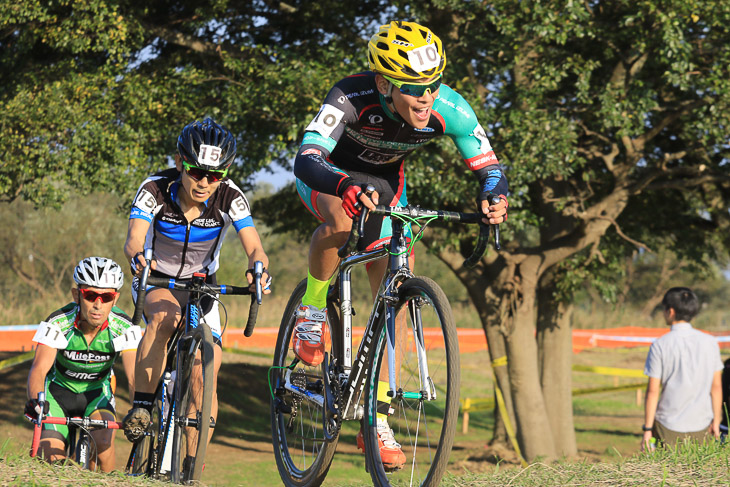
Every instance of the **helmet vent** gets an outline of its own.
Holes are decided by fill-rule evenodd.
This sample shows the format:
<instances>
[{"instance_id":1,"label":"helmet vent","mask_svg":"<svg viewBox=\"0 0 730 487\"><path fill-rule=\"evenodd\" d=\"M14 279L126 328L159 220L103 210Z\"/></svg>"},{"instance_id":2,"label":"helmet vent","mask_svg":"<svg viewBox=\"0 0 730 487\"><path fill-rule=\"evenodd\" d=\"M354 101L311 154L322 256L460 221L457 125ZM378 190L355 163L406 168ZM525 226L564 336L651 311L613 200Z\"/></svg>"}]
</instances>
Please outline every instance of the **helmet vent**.
<instances>
[{"instance_id":1,"label":"helmet vent","mask_svg":"<svg viewBox=\"0 0 730 487\"><path fill-rule=\"evenodd\" d=\"M387 44L382 42L378 42L376 45L376 47L385 51L389 50L390 46Z\"/></svg>"},{"instance_id":2,"label":"helmet vent","mask_svg":"<svg viewBox=\"0 0 730 487\"><path fill-rule=\"evenodd\" d=\"M412 30L411 26L404 24L406 23L402 23L398 26L404 30L408 31L412 31Z\"/></svg>"},{"instance_id":3,"label":"helmet vent","mask_svg":"<svg viewBox=\"0 0 730 487\"><path fill-rule=\"evenodd\" d=\"M378 56L380 61L381 66L382 65L391 71L394 71L394 69L390 62L383 57L382 56Z\"/></svg>"}]
</instances>

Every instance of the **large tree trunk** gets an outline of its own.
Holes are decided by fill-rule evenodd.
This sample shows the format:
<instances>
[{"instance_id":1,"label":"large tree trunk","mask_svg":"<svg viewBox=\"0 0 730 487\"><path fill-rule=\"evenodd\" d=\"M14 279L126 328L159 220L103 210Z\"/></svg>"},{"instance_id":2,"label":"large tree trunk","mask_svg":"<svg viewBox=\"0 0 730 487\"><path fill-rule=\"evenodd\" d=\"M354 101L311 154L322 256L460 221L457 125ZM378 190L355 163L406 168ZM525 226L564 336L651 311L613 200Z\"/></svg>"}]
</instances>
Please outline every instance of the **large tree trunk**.
<instances>
[{"instance_id":1,"label":"large tree trunk","mask_svg":"<svg viewBox=\"0 0 730 487\"><path fill-rule=\"evenodd\" d=\"M506 358L507 352L504 334L498 325L493 324L484 327L488 343L488 351L492 364L492 368L494 373L496 384L501 390L510 423L513 429L517 427L516 426L508 368L506 359L501 366L502 358ZM492 445L500 443L509 444L509 440L504 420L501 416L496 398L496 390L495 392L495 425L493 437L490 443ZM494 365L495 361L499 361L497 366Z\"/></svg>"},{"instance_id":2,"label":"large tree trunk","mask_svg":"<svg viewBox=\"0 0 730 487\"><path fill-rule=\"evenodd\" d=\"M572 402L572 332L571 321L573 304L562 301L558 301L554 298L555 282L552 278L538 290L537 340L538 342L541 385L557 453L562 456L573 456L577 454L577 448L574 428Z\"/></svg>"},{"instance_id":3,"label":"large tree trunk","mask_svg":"<svg viewBox=\"0 0 730 487\"><path fill-rule=\"evenodd\" d=\"M557 452L547 413L547 409L541 388L540 376L537 364L537 343L535 338L537 277L540 261L539 257L529 257L520 266L519 298L515 303L513 314L510 318L513 324L511 331L506 340L509 360L509 373L517 425L517 437L523 454L528 461L541 457L548 459L556 458Z\"/></svg>"}]
</instances>

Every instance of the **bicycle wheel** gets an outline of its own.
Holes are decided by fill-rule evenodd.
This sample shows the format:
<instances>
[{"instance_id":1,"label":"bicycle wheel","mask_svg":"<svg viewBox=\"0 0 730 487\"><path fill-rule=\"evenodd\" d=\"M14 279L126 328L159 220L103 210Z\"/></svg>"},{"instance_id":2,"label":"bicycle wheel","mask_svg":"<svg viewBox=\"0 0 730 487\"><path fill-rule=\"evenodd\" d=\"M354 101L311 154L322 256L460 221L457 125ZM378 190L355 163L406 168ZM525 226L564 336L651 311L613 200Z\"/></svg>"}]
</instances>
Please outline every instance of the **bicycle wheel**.
<instances>
[{"instance_id":1,"label":"bicycle wheel","mask_svg":"<svg viewBox=\"0 0 730 487\"><path fill-rule=\"evenodd\" d=\"M214 349L212 334L209 327L204 323L199 323L198 326L182 337L178 347L178 359L175 384L174 422L171 474L172 482L183 483L200 480L204 463L210 428L214 373Z\"/></svg>"},{"instance_id":2,"label":"bicycle wheel","mask_svg":"<svg viewBox=\"0 0 730 487\"><path fill-rule=\"evenodd\" d=\"M396 396L391 401L392 414L388 418L388 422L406 457L405 468L387 472L381 460L376 427L378 388L388 388L387 374L383 373L384 383L379 380L380 370L387 371L385 315L381 320L376 331L376 345L371 356L370 370L367 378L363 429L368 469L375 486L404 485L438 485L446 467L452 446L458 414L460 371L458 343L450 307L444 293L433 280L416 276L405 281L399 288L399 300L395 308L396 322L401 324L396 333L400 340L396 340Z\"/></svg>"},{"instance_id":3,"label":"bicycle wheel","mask_svg":"<svg viewBox=\"0 0 730 487\"><path fill-rule=\"evenodd\" d=\"M323 366L311 367L298 362L295 367L290 367L296 357L290 345L296 319L296 313L306 289L306 280L302 280L293 292L285 309L278 335L273 366L270 370L270 382L273 394L271 401L271 414L272 434L275 457L282 481L287 486L317 486L322 483L328 471L336 449L337 437L330 441L326 441L323 432L323 407L303 394L297 394L284 386L289 375L289 383L311 395L323 396Z\"/></svg>"},{"instance_id":4,"label":"bicycle wheel","mask_svg":"<svg viewBox=\"0 0 730 487\"><path fill-rule=\"evenodd\" d=\"M148 429L148 434L132 446L126 470L127 474L131 476L147 476L158 479L159 473L157 466L157 459L162 457L162 453L157 451L160 444L163 444L164 432L160 430L160 423L162 416L162 387L159 387L154 403L151 418L151 423Z\"/></svg>"},{"instance_id":5,"label":"bicycle wheel","mask_svg":"<svg viewBox=\"0 0 730 487\"><path fill-rule=\"evenodd\" d=\"M91 466L91 458L92 454L90 436L87 432L77 431L78 436L78 440L76 443L74 456L75 460L79 467L85 470L90 470ZM68 441L74 441L70 437ZM96 455L96 452L92 453Z\"/></svg>"}]
</instances>

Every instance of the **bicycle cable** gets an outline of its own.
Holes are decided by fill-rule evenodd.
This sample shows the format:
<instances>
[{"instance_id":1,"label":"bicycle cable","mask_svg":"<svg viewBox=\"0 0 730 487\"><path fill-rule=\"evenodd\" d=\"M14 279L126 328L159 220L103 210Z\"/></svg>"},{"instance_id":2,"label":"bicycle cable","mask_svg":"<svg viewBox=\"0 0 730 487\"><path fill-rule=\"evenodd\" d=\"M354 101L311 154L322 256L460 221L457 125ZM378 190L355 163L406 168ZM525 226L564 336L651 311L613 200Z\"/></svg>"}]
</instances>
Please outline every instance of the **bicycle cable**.
<instances>
[{"instance_id":1,"label":"bicycle cable","mask_svg":"<svg viewBox=\"0 0 730 487\"><path fill-rule=\"evenodd\" d=\"M416 242L418 242L423 236L425 229L430 223L439 218L436 216L431 216L411 217L399 214L391 214L391 217L394 217L402 221L411 231L413 234L412 227L413 224L417 224L420 228L417 234L410 239L407 249L400 253L396 253L389 251L390 254L395 256L405 254L405 253L410 254ZM422 225L420 220L426 220Z\"/></svg>"}]
</instances>

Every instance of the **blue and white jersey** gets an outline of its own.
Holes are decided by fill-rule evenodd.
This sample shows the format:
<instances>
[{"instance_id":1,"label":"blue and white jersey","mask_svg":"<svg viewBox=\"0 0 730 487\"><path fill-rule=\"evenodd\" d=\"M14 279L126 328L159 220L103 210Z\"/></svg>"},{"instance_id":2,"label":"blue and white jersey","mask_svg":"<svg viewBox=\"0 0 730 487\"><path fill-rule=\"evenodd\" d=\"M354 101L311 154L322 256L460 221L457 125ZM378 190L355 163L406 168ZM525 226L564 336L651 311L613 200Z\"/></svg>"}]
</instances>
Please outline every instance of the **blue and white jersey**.
<instances>
[{"instance_id":1,"label":"blue and white jersey","mask_svg":"<svg viewBox=\"0 0 730 487\"><path fill-rule=\"evenodd\" d=\"M173 168L153 175L144 181L137 192L131 210L130 219L141 218L151 223L146 239L145 248L152 248L157 264L157 271L168 276L178 279L188 279L196 272L204 272L211 276L219 267L219 253L227 230L232 224L237 232L246 227L254 225L248 201L241 189L229 179L224 179L216 191L205 203L205 209L199 217L189 223L178 203L178 192L181 188L180 172Z\"/></svg>"}]
</instances>

